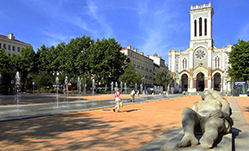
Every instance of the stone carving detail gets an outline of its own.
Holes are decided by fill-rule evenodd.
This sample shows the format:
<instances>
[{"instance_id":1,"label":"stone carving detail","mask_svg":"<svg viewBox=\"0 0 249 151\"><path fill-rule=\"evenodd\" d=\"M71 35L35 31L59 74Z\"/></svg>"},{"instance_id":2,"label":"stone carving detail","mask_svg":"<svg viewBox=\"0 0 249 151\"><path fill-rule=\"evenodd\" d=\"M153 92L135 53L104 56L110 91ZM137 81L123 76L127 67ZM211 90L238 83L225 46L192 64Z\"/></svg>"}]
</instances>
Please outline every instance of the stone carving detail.
<instances>
[{"instance_id":1,"label":"stone carving detail","mask_svg":"<svg viewBox=\"0 0 249 151\"><path fill-rule=\"evenodd\" d=\"M194 103L193 109L187 107L183 109L182 114L182 126L184 131L184 135L181 141L177 145L176 147L182 148L180 147L194 146L198 145L200 142L200 146L204 149L208 149L212 148L214 143L218 139L219 134L223 133L227 133L231 132L233 121L231 117L232 111L230 107L229 103L226 99L221 96L221 93L213 90L205 90L202 95L202 101ZM202 136L199 142L195 135L198 132L202 134Z\"/></svg>"}]
</instances>

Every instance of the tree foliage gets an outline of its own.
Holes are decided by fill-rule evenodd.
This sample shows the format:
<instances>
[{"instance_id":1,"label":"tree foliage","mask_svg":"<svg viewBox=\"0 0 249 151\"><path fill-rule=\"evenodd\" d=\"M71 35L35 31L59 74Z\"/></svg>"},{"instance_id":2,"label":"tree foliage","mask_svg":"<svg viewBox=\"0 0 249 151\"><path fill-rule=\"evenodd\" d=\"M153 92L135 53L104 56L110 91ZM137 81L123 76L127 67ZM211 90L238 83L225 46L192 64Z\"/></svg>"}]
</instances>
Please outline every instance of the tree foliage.
<instances>
[{"instance_id":1,"label":"tree foliage","mask_svg":"<svg viewBox=\"0 0 249 151\"><path fill-rule=\"evenodd\" d=\"M65 74L69 75L69 77L73 78L76 80L78 75L85 73L89 70L89 64L88 66L89 59L87 55L89 51L90 50L88 50L91 45L95 43L94 42L91 38L87 36L82 36L84 37L79 37L71 39L71 41L66 45L64 49L64 54L63 52L62 57L66 57L65 64L62 64L61 68L65 68Z\"/></svg>"},{"instance_id":2,"label":"tree foliage","mask_svg":"<svg viewBox=\"0 0 249 151\"><path fill-rule=\"evenodd\" d=\"M128 84L129 85L137 83L137 84L141 84L141 81L142 77L140 73L136 73L135 68L132 64L131 62L128 67L125 69L124 74L121 75L119 79L119 81L121 81Z\"/></svg>"},{"instance_id":3,"label":"tree foliage","mask_svg":"<svg viewBox=\"0 0 249 151\"><path fill-rule=\"evenodd\" d=\"M163 68L157 68L156 67L155 72L156 83L161 86L165 86L165 85L167 81L167 86L170 84L173 79L172 75L170 71L171 70L167 70Z\"/></svg>"},{"instance_id":4,"label":"tree foliage","mask_svg":"<svg viewBox=\"0 0 249 151\"><path fill-rule=\"evenodd\" d=\"M89 58L90 62L89 66L90 70L90 73L95 75L96 81L97 82L105 83L106 84L111 82L112 81L118 81L119 76L123 74L126 67L128 66L129 60L125 55L120 52L121 48L120 44L113 38L107 39L103 38L102 40L98 39L94 45L90 47Z\"/></svg>"},{"instance_id":5,"label":"tree foliage","mask_svg":"<svg viewBox=\"0 0 249 151\"><path fill-rule=\"evenodd\" d=\"M32 47L27 47L21 51L21 55L16 56L12 55L10 56L4 53L5 49L1 49L0 54L0 72L3 76L3 73L7 79L3 79L9 83L10 83L10 75L12 70L13 72L13 77L17 70L20 72L21 79L23 84L31 85L28 87L32 87L33 80L36 84L36 87L48 86L48 85L52 86L55 82L55 78L59 73L60 84L64 84L65 76L68 76L68 82L76 82L78 77L85 77L88 83L91 82L91 78L94 77L97 84L99 83L107 85L112 81L118 81L119 77L124 73L130 61L127 56L120 52L121 48L120 44L113 38L107 39L103 38L102 40L98 39L95 43L90 37L83 35L85 36L73 38L68 44L63 42L55 46L47 47L43 44L35 53ZM139 78L141 79L141 75Z\"/></svg>"},{"instance_id":6,"label":"tree foliage","mask_svg":"<svg viewBox=\"0 0 249 151\"><path fill-rule=\"evenodd\" d=\"M1 92L3 92L6 86L6 90L8 86L9 87L10 87L11 75L10 77L11 72L10 70L11 66L10 62L10 58L6 53L5 55L5 51L4 48L1 48L0 51L0 68L1 80L0 78L1 82L0 80L1 84L5 87L3 88L2 88Z\"/></svg>"},{"instance_id":7,"label":"tree foliage","mask_svg":"<svg viewBox=\"0 0 249 151\"><path fill-rule=\"evenodd\" d=\"M21 55L19 56L13 56L11 57L17 61L13 61L13 63L17 71L19 71L21 77L21 81L24 83L27 82L27 78L29 74L36 73L37 70L36 65L37 58L32 46L28 47L27 47L23 49L22 48Z\"/></svg>"},{"instance_id":8,"label":"tree foliage","mask_svg":"<svg viewBox=\"0 0 249 151\"><path fill-rule=\"evenodd\" d=\"M233 45L232 51L230 52L229 53L229 62L231 65L231 67L229 69L229 74L234 80L239 81L245 81L249 79L249 41L238 40L238 43Z\"/></svg>"}]
</instances>

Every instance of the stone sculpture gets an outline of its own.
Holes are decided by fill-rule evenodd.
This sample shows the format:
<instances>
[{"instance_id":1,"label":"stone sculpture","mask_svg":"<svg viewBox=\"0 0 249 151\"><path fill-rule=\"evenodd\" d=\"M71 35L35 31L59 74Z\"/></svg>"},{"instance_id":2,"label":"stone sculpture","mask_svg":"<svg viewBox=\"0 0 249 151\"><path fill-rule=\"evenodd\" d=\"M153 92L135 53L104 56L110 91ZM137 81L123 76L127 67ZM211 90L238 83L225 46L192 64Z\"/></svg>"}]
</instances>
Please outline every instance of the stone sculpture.
<instances>
[{"instance_id":1,"label":"stone sculpture","mask_svg":"<svg viewBox=\"0 0 249 151\"><path fill-rule=\"evenodd\" d=\"M205 90L202 95L202 101L194 103L193 109L187 107L183 109L182 114L182 126L184 131L184 135L181 141L176 146L182 148L180 147L195 146L199 144L199 140L195 137L195 133L199 131L203 134L200 140L200 145L203 149L207 149L211 148L218 137L220 133L228 133L232 130L233 121L231 117L232 112L229 103L226 99L221 96L221 93L213 90Z\"/></svg>"}]
</instances>

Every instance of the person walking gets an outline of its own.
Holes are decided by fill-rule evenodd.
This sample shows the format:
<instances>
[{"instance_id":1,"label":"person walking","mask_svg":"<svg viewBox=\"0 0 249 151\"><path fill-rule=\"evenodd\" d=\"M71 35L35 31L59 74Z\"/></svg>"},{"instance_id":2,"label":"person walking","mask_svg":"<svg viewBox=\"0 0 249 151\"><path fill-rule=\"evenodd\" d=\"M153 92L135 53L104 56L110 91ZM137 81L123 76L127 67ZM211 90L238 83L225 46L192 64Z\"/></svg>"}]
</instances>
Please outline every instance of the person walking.
<instances>
[{"instance_id":1,"label":"person walking","mask_svg":"<svg viewBox=\"0 0 249 151\"><path fill-rule=\"evenodd\" d=\"M122 101L120 95L120 90L118 87L115 93L115 99L116 105L113 109L113 111L114 113L116 108L119 113L119 110L122 105Z\"/></svg>"},{"instance_id":2,"label":"person walking","mask_svg":"<svg viewBox=\"0 0 249 151\"><path fill-rule=\"evenodd\" d=\"M130 94L132 98L130 101L131 102L135 102L135 90L133 88Z\"/></svg>"}]
</instances>

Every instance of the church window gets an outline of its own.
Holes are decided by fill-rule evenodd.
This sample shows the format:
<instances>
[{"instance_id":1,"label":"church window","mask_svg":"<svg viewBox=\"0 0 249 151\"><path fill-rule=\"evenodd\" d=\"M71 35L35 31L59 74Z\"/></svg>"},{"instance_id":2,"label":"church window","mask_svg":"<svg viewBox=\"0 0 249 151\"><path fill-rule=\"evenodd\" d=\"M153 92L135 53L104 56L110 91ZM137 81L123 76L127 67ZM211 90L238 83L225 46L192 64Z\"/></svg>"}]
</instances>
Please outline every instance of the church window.
<instances>
[{"instance_id":1,"label":"church window","mask_svg":"<svg viewBox=\"0 0 249 151\"><path fill-rule=\"evenodd\" d=\"M183 68L184 69L188 68L187 67L187 59L185 57L182 62Z\"/></svg>"},{"instance_id":2,"label":"church window","mask_svg":"<svg viewBox=\"0 0 249 151\"><path fill-rule=\"evenodd\" d=\"M215 68L219 68L220 66L220 59L217 55L217 57L215 57Z\"/></svg>"},{"instance_id":3,"label":"church window","mask_svg":"<svg viewBox=\"0 0 249 151\"><path fill-rule=\"evenodd\" d=\"M197 21L195 19L194 24L194 35L196 38L197 34L197 28L196 30L197 26Z\"/></svg>"},{"instance_id":4,"label":"church window","mask_svg":"<svg viewBox=\"0 0 249 151\"><path fill-rule=\"evenodd\" d=\"M204 25L205 27L204 26L205 30L205 37L207 34L207 19L204 20Z\"/></svg>"},{"instance_id":5,"label":"church window","mask_svg":"<svg viewBox=\"0 0 249 151\"><path fill-rule=\"evenodd\" d=\"M199 18L199 36L202 36L202 18Z\"/></svg>"}]
</instances>

